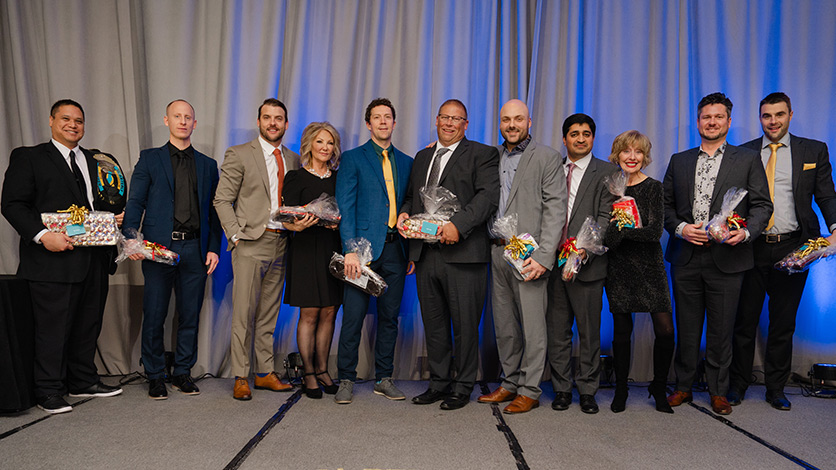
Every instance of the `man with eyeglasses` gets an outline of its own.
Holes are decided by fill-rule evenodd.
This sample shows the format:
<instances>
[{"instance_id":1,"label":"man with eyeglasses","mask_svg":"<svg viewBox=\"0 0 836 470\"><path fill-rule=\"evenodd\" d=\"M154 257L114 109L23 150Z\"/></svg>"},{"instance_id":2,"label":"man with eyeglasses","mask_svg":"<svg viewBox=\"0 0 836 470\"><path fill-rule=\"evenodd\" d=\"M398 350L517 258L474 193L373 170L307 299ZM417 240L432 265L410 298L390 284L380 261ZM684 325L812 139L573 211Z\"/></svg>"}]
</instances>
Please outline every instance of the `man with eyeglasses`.
<instances>
[{"instance_id":1,"label":"man with eyeglasses","mask_svg":"<svg viewBox=\"0 0 836 470\"><path fill-rule=\"evenodd\" d=\"M398 221L400 225L409 215L424 212L419 190L425 186L439 185L457 195L461 208L440 229L441 240L437 243L425 243L420 240L410 240L410 273L414 269L426 338L430 377L429 390L413 398L413 404L431 404L441 400L441 409L452 410L464 407L469 401L477 374L479 327L486 294L488 264L490 260L489 243L486 222L498 206L499 191L498 166L499 156L496 148L468 140L464 135L468 125L466 106L460 100L450 99L442 104L436 119L438 142L434 146L420 151L416 156L408 188Z\"/></svg>"}]
</instances>

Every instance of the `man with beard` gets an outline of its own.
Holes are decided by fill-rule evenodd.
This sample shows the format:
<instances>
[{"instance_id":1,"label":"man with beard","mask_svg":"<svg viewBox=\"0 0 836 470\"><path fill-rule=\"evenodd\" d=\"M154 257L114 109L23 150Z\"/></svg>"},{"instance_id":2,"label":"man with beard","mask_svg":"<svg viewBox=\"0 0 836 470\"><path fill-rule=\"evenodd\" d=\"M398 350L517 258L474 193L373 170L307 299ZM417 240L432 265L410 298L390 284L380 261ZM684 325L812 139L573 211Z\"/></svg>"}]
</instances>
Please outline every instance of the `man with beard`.
<instances>
[{"instance_id":1,"label":"man with beard","mask_svg":"<svg viewBox=\"0 0 836 470\"><path fill-rule=\"evenodd\" d=\"M671 265L677 332L677 353L675 358L676 390L667 400L672 407L693 400L691 388L696 377L703 323L707 324L705 373L714 412L725 416L732 411L726 396L729 386L729 368L732 358L732 334L744 273L755 265L750 240L759 236L769 220L772 210L764 167L757 152L727 144L726 139L731 121L732 102L722 93L713 93L702 98L698 106L697 123L702 145L672 156L663 182L664 194L665 228L670 235L665 258ZM725 195L730 188L747 189L748 194L734 211L746 220L746 227L730 231L730 236L721 243L710 239L705 226L720 210Z\"/></svg>"},{"instance_id":2,"label":"man with beard","mask_svg":"<svg viewBox=\"0 0 836 470\"><path fill-rule=\"evenodd\" d=\"M540 386L546 359L546 318L548 278L555 263L561 230L565 220L567 192L559 154L554 149L536 142L529 133L531 122L528 107L520 100L514 99L507 102L500 110L500 131L505 140L504 144L497 147L500 154L499 171L500 196L496 219L513 214L517 216L517 234L529 233L539 245L524 262L521 274L504 259L505 246L510 242L494 231L491 235L492 303L495 334L504 377L501 386L492 393L479 397L478 401L484 403L497 403L514 400L502 410L509 414L526 412L539 406Z\"/></svg>"},{"instance_id":3,"label":"man with beard","mask_svg":"<svg viewBox=\"0 0 836 470\"><path fill-rule=\"evenodd\" d=\"M574 379L578 389L581 412L593 414L599 411L595 398L599 385L600 363L600 326L604 283L607 272L607 257L593 255L581 250L581 255L588 259L573 281L564 281L558 273L549 279L547 323L548 353L555 396L552 405L553 410L562 411L568 409L572 401L572 373L571 362L573 331L573 324L577 323L579 346L577 372ZM616 170L611 164L594 157L592 153L596 128L594 120L586 114L578 113L568 117L562 125L563 141L568 152L563 164L567 191L567 214L562 230L561 243L578 234L588 215L594 217L604 233L608 224L614 196L608 191L604 178Z\"/></svg>"},{"instance_id":4,"label":"man with beard","mask_svg":"<svg viewBox=\"0 0 836 470\"><path fill-rule=\"evenodd\" d=\"M282 145L282 139L288 126L286 106L275 98L267 98L258 109L257 122L259 136L251 142L231 147L226 151L214 203L231 251L233 274L233 313L230 355L231 371L235 378L233 399L249 401L252 397L248 379L251 368L255 371L254 388L275 391L288 391L293 387L281 381L274 368L273 335L280 308L286 268L286 257L289 229L298 229L298 225L309 221L284 224L270 220L271 214L281 206L281 194L285 173L300 168L300 156ZM251 364L250 352L252 348L255 356Z\"/></svg>"}]
</instances>

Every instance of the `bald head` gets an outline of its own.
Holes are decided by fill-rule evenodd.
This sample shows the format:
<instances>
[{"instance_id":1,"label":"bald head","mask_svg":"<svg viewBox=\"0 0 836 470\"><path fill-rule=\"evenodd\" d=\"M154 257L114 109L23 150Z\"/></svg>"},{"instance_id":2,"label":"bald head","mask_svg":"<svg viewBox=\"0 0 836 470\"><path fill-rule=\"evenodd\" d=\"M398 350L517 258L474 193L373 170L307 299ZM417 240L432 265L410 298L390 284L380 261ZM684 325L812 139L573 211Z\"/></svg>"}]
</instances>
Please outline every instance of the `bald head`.
<instances>
[{"instance_id":1,"label":"bald head","mask_svg":"<svg viewBox=\"0 0 836 470\"><path fill-rule=\"evenodd\" d=\"M509 151L522 142L529 136L529 130L531 126L531 122L527 105L519 99L512 99L505 103L500 110L500 130L501 134L505 140L505 145Z\"/></svg>"}]
</instances>

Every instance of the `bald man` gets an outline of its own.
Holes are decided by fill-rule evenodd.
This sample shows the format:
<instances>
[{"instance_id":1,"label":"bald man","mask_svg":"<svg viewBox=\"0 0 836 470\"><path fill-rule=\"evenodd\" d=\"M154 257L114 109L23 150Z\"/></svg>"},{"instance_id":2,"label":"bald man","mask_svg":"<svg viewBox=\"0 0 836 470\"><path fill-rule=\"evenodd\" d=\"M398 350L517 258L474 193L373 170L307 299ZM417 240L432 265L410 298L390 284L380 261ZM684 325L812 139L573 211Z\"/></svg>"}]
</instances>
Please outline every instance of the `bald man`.
<instances>
[{"instance_id":1,"label":"bald man","mask_svg":"<svg viewBox=\"0 0 836 470\"><path fill-rule=\"evenodd\" d=\"M523 269L521 274L503 258L504 248L508 241L502 238L502 234L491 233L492 300L494 324L499 354L504 376L501 386L492 393L479 397L478 401L484 403L512 402L502 410L508 414L523 413L539 406L540 386L546 360L546 318L548 278L554 266L562 228L566 215L566 185L559 154L556 150L535 141L529 133L531 122L528 107L520 100L512 99L501 108L499 128L505 143L496 147L500 155L499 170L500 198L496 218L516 213L518 221L517 233L530 233L540 246L523 263Z\"/></svg>"}]
</instances>

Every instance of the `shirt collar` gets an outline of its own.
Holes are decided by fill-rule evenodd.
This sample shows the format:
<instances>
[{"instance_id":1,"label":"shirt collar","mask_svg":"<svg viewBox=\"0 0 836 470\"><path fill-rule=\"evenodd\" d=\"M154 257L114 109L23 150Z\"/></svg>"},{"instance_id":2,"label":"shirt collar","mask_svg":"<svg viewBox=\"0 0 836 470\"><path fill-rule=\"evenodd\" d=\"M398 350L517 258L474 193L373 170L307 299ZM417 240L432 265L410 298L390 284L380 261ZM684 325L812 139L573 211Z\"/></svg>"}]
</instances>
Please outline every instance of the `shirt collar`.
<instances>
[{"instance_id":1,"label":"shirt collar","mask_svg":"<svg viewBox=\"0 0 836 470\"><path fill-rule=\"evenodd\" d=\"M532 136L529 134L525 139L514 147L508 152L507 145L507 139L502 146L505 151L504 153L513 154L517 152L521 153L525 151L525 150L532 140Z\"/></svg>"},{"instance_id":2,"label":"shirt collar","mask_svg":"<svg viewBox=\"0 0 836 470\"><path fill-rule=\"evenodd\" d=\"M588 167L593 157L592 151L585 156L578 160L573 162L579 169L584 170ZM567 156L564 162L564 166L568 166L571 161Z\"/></svg>"},{"instance_id":3,"label":"shirt collar","mask_svg":"<svg viewBox=\"0 0 836 470\"><path fill-rule=\"evenodd\" d=\"M279 148L280 153L283 153L281 143L278 148L268 142L260 135L259 135L258 139L264 154L267 155L272 155L274 149Z\"/></svg>"},{"instance_id":4,"label":"shirt collar","mask_svg":"<svg viewBox=\"0 0 836 470\"><path fill-rule=\"evenodd\" d=\"M708 154L703 148L701 144L699 148L699 153L707 155L710 157L713 157L719 154L722 155L726 152L725 151L727 145L727 141L724 141L721 145L714 153L715 154Z\"/></svg>"},{"instance_id":5,"label":"shirt collar","mask_svg":"<svg viewBox=\"0 0 836 470\"><path fill-rule=\"evenodd\" d=\"M180 150L169 141L167 145L171 156L173 156L180 152L183 152L186 156L190 157L194 157L194 152L193 148L190 144L186 149Z\"/></svg>"},{"instance_id":6,"label":"shirt collar","mask_svg":"<svg viewBox=\"0 0 836 470\"><path fill-rule=\"evenodd\" d=\"M69 159L69 153L72 151L76 153L80 153L80 147L77 145L71 149L52 138L51 141L56 147L59 151L64 159L68 161Z\"/></svg>"},{"instance_id":7,"label":"shirt collar","mask_svg":"<svg viewBox=\"0 0 836 470\"><path fill-rule=\"evenodd\" d=\"M785 147L789 148L790 140L790 135L788 131L777 143L781 143ZM768 145L772 143L772 141L764 135L762 139L762 143L761 148L764 149L768 147Z\"/></svg>"}]
</instances>

